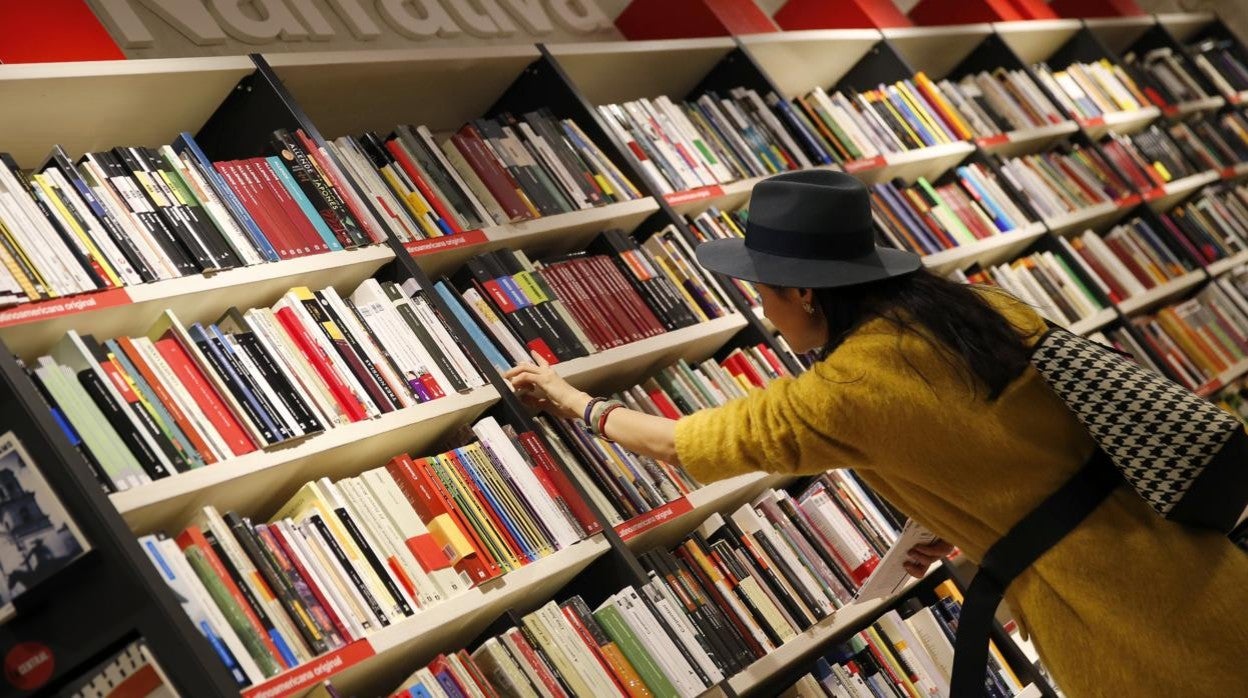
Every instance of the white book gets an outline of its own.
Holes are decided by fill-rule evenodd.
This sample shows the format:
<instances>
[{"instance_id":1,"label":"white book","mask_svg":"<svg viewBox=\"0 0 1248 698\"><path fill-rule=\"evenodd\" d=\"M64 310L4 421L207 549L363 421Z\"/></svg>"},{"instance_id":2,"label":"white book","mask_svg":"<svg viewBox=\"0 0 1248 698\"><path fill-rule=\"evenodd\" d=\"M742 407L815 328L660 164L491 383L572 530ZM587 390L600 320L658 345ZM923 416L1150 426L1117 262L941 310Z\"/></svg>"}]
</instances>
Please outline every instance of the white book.
<instances>
[{"instance_id":1,"label":"white book","mask_svg":"<svg viewBox=\"0 0 1248 698\"><path fill-rule=\"evenodd\" d=\"M544 167L553 177L568 200L578 209L592 208L592 204L585 193L578 185L575 179L556 155L544 138L534 131L528 123L521 121L517 125L522 135Z\"/></svg>"},{"instance_id":2,"label":"white book","mask_svg":"<svg viewBox=\"0 0 1248 698\"><path fill-rule=\"evenodd\" d=\"M531 685L542 698L556 698L542 680L537 669L530 664L521 648L524 638L518 629L511 629L500 635L500 643L504 646L528 679Z\"/></svg>"},{"instance_id":3,"label":"white book","mask_svg":"<svg viewBox=\"0 0 1248 698\"><path fill-rule=\"evenodd\" d=\"M199 169L198 163L190 153L181 156L170 146L161 146L160 153L169 165L176 171L198 202L213 224L222 234L233 251L238 255L245 265L256 265L266 261L259 253L247 234L241 228Z\"/></svg>"},{"instance_id":4,"label":"white book","mask_svg":"<svg viewBox=\"0 0 1248 698\"><path fill-rule=\"evenodd\" d=\"M536 611L523 617L522 621L525 628L534 640L534 649L542 652L550 663L552 670L558 673L573 695L578 696L595 696L594 687L582 674L565 649L565 645L557 640L553 631L548 626L547 619L541 612Z\"/></svg>"},{"instance_id":5,"label":"white book","mask_svg":"<svg viewBox=\"0 0 1248 698\"><path fill-rule=\"evenodd\" d=\"M749 176L762 176L770 171L759 156L736 129L732 127L732 123L720 104L708 95L704 95L697 100L697 104L706 119L720 134L736 156L747 169Z\"/></svg>"},{"instance_id":6,"label":"white book","mask_svg":"<svg viewBox=\"0 0 1248 698\"><path fill-rule=\"evenodd\" d=\"M409 598L422 608L439 601L441 596L413 556L370 490L361 478L345 478L337 482L339 490L361 516L363 524L369 528L373 538L384 549L376 552L385 554L385 562L392 560L400 567L408 583L404 583L404 579L396 579Z\"/></svg>"},{"instance_id":7,"label":"white book","mask_svg":"<svg viewBox=\"0 0 1248 698\"><path fill-rule=\"evenodd\" d=\"M327 359L331 369L342 383L346 386L363 409L368 419L381 415L380 410L369 395L321 327L306 308L302 299L292 290L282 297L271 309L275 314L283 308L287 308L292 311L308 337L320 348L320 353ZM311 290L304 287L306 291L310 294Z\"/></svg>"},{"instance_id":8,"label":"white book","mask_svg":"<svg viewBox=\"0 0 1248 698\"><path fill-rule=\"evenodd\" d=\"M890 597L898 592L911 577L903 565L908 559L909 552L914 546L929 544L937 540L937 536L913 520L908 520L903 529L901 535L878 564L870 576L859 589L855 597L858 602L877 598Z\"/></svg>"},{"instance_id":9,"label":"white book","mask_svg":"<svg viewBox=\"0 0 1248 698\"><path fill-rule=\"evenodd\" d=\"M410 344L411 350L427 368L428 372L442 389L445 394L451 394L455 392L453 386L432 354L435 348L427 347L413 331L405 318L403 310L407 310L419 323L419 314L408 295L402 289L396 285L391 287L397 292L393 298L387 292L387 297L395 311L395 316L399 320L403 338ZM425 327L427 333L433 338L433 328Z\"/></svg>"},{"instance_id":10,"label":"white book","mask_svg":"<svg viewBox=\"0 0 1248 698\"><path fill-rule=\"evenodd\" d=\"M149 269L160 279L178 278L183 275L152 236L109 183L103 171L91 159L85 159L78 164L78 170L95 197L124 231L139 251Z\"/></svg>"},{"instance_id":11,"label":"white book","mask_svg":"<svg viewBox=\"0 0 1248 698\"><path fill-rule=\"evenodd\" d=\"M867 562L876 555L860 533L848 519L844 512L838 507L826 491L817 490L811 492L799 505L800 510L805 514L814 528L836 552L849 568L854 569Z\"/></svg>"},{"instance_id":12,"label":"white book","mask_svg":"<svg viewBox=\"0 0 1248 698\"><path fill-rule=\"evenodd\" d=\"M774 528L750 505L744 504L729 516L746 535L766 538L785 564L793 571L798 579L792 580L782 577L787 583L800 585L806 590L806 597L813 599L824 616L831 615L836 610L821 586L813 577L810 572L797 558L791 547L776 533ZM803 595L793 595L799 600L803 599Z\"/></svg>"},{"instance_id":13,"label":"white book","mask_svg":"<svg viewBox=\"0 0 1248 698\"><path fill-rule=\"evenodd\" d=\"M355 310L347 304L333 287L329 286L317 293L338 318L340 329L354 337L359 347L398 399L402 408L416 404L407 385L399 376L383 353L372 333L361 324Z\"/></svg>"},{"instance_id":14,"label":"white book","mask_svg":"<svg viewBox=\"0 0 1248 698\"><path fill-rule=\"evenodd\" d=\"M422 324L430 334L455 369L457 374L470 389L484 386L487 382L460 346L451 336L446 326L426 295L411 290L418 287L414 279L409 279L404 282L403 289Z\"/></svg>"},{"instance_id":15,"label":"white book","mask_svg":"<svg viewBox=\"0 0 1248 698\"><path fill-rule=\"evenodd\" d=\"M411 219L410 214L398 200L366 157L357 150L353 141L348 137L344 137L330 143L330 148L346 166L346 175L363 190L368 200L381 214L381 222L393 237L403 242L424 237L415 221Z\"/></svg>"},{"instance_id":16,"label":"white book","mask_svg":"<svg viewBox=\"0 0 1248 698\"><path fill-rule=\"evenodd\" d=\"M711 177L721 183L735 180L736 176L714 153L705 142L701 134L688 118L687 114L667 96L659 96L652 101L655 111L670 127L678 133L682 141L692 150L690 154L697 159Z\"/></svg>"},{"instance_id":17,"label":"white book","mask_svg":"<svg viewBox=\"0 0 1248 698\"><path fill-rule=\"evenodd\" d=\"M501 465L507 470L513 481L521 491L551 534L559 549L569 547L580 539L575 526L555 503L511 440L506 435L494 417L486 417L473 426L473 432L485 447L490 450Z\"/></svg>"},{"instance_id":18,"label":"white book","mask_svg":"<svg viewBox=\"0 0 1248 698\"><path fill-rule=\"evenodd\" d=\"M666 146L678 163L683 165L701 186L710 186L718 183L718 179L711 171L705 159L701 153L695 151L694 146L658 106L652 99L641 99L633 103L638 114L647 121L638 121L644 129L647 123L653 126L660 138L660 142ZM629 103L625 103L625 109L629 110Z\"/></svg>"},{"instance_id":19,"label":"white book","mask_svg":"<svg viewBox=\"0 0 1248 698\"><path fill-rule=\"evenodd\" d=\"M904 620L925 651L942 679L946 682L951 681L954 656L954 649L930 608L924 608Z\"/></svg>"},{"instance_id":20,"label":"white book","mask_svg":"<svg viewBox=\"0 0 1248 698\"><path fill-rule=\"evenodd\" d=\"M0 218L9 232L43 279L45 288L51 296L71 295L89 288L73 277L65 265L66 261L72 259L70 250L58 240L48 240L37 231L27 212L18 202L18 197L13 194L0 181Z\"/></svg>"},{"instance_id":21,"label":"white book","mask_svg":"<svg viewBox=\"0 0 1248 698\"><path fill-rule=\"evenodd\" d=\"M895 610L891 610L880 617L877 621L887 635L895 650L919 676L919 681L915 682L916 686L924 696L948 696L949 685L930 656L909 627Z\"/></svg>"},{"instance_id":22,"label":"white book","mask_svg":"<svg viewBox=\"0 0 1248 698\"><path fill-rule=\"evenodd\" d=\"M652 578L650 582L640 588L640 593L645 595L663 617L669 627L677 634L679 641L693 658L699 669L709 682L703 684L708 686L718 683L725 678L710 656L697 639L699 632L692 624L682 605L678 604L672 597L670 588L664 583Z\"/></svg>"},{"instance_id":23,"label":"white book","mask_svg":"<svg viewBox=\"0 0 1248 698\"><path fill-rule=\"evenodd\" d=\"M292 341L284 328L268 308L257 308L244 312L244 319L260 342L274 359L325 429L346 424L350 421L337 404L326 385Z\"/></svg>"},{"instance_id":24,"label":"white book","mask_svg":"<svg viewBox=\"0 0 1248 698\"><path fill-rule=\"evenodd\" d=\"M471 655L474 662L490 682L501 694L510 698L539 698L538 692L506 647L496 638L491 637L484 641Z\"/></svg>"},{"instance_id":25,"label":"white book","mask_svg":"<svg viewBox=\"0 0 1248 698\"><path fill-rule=\"evenodd\" d=\"M61 280L67 293L94 290L98 287L77 262L72 257L71 247L58 236L49 220L43 213L29 191L19 181L20 173L13 173L4 164L0 162L0 192L6 192L4 197L8 201L10 212L9 218L15 224L28 226L31 237L46 246L36 251L26 247L26 253L40 255ZM37 195L43 193L36 187L32 190Z\"/></svg>"},{"instance_id":26,"label":"white book","mask_svg":"<svg viewBox=\"0 0 1248 698\"><path fill-rule=\"evenodd\" d=\"M203 612L190 617L203 633L209 627L225 646L249 681L253 685L265 679L264 675L193 570L176 543L171 539L165 538L156 542L157 552L168 568L164 568L157 562L157 567L168 582L174 580L170 585L183 601L182 606L189 611L188 602L193 603L196 610ZM166 569L173 574L166 575ZM153 551L147 550L150 557Z\"/></svg>"},{"instance_id":27,"label":"white book","mask_svg":"<svg viewBox=\"0 0 1248 698\"><path fill-rule=\"evenodd\" d=\"M377 631L390 622L383 623L381 617L375 613L351 578L350 572L339 563L318 529L309 518L296 525L300 533L310 557L326 571L326 579L333 587L340 603L344 604L344 609L352 620L361 630L361 635Z\"/></svg>"},{"instance_id":28,"label":"white book","mask_svg":"<svg viewBox=\"0 0 1248 698\"><path fill-rule=\"evenodd\" d=\"M1080 319L1088 317L1097 311L1090 301L1089 297L1076 285L1070 275L1052 252L1044 251L1038 257L1053 278L1059 282L1059 289L1078 314Z\"/></svg>"},{"instance_id":29,"label":"white book","mask_svg":"<svg viewBox=\"0 0 1248 698\"><path fill-rule=\"evenodd\" d=\"M1092 231L1086 231L1080 237L1087 247L1119 282L1126 292L1128 297L1143 293L1146 289L1140 281L1134 276L1102 238Z\"/></svg>"},{"instance_id":30,"label":"white book","mask_svg":"<svg viewBox=\"0 0 1248 698\"><path fill-rule=\"evenodd\" d=\"M419 376L427 373L434 376L445 392L448 384L440 372L434 373L437 368L427 352L399 314L397 306L389 297L376 279L365 279L350 297L366 323L371 327L396 364L414 395L419 394L411 386L412 376Z\"/></svg>"},{"instance_id":31,"label":"white book","mask_svg":"<svg viewBox=\"0 0 1248 698\"><path fill-rule=\"evenodd\" d=\"M291 438L303 437L306 433L283 400L278 395L248 353L241 347L233 336L222 333L228 345L242 366L251 376L264 396L273 407L276 416L291 434Z\"/></svg>"},{"instance_id":32,"label":"white book","mask_svg":"<svg viewBox=\"0 0 1248 698\"><path fill-rule=\"evenodd\" d=\"M646 648L681 695L686 698L692 698L698 695L706 688L670 638L634 589L627 587L617 595L615 603L632 628L637 638Z\"/></svg>"},{"instance_id":33,"label":"white book","mask_svg":"<svg viewBox=\"0 0 1248 698\"><path fill-rule=\"evenodd\" d=\"M639 101L627 102L617 106L632 124L634 129L642 135L650 145L652 157L656 154L668 165L669 171L674 173L678 180L672 184L680 190L694 189L714 183L691 166L674 147L668 134L663 132L659 123L651 117L643 102Z\"/></svg>"},{"instance_id":34,"label":"white book","mask_svg":"<svg viewBox=\"0 0 1248 698\"><path fill-rule=\"evenodd\" d=\"M494 338L515 363L520 363L532 361L527 349L515 336L482 296L476 288L468 288L461 293L465 305L480 321L485 328Z\"/></svg>"},{"instance_id":35,"label":"white book","mask_svg":"<svg viewBox=\"0 0 1248 698\"><path fill-rule=\"evenodd\" d=\"M405 546L411 541L431 535L424 523L413 509L388 471L383 467L363 472L360 477L390 520ZM470 582L465 582L449 564L440 568L427 568L413 553L413 557L433 583L441 598L449 598L467 590L471 586Z\"/></svg>"},{"instance_id":36,"label":"white book","mask_svg":"<svg viewBox=\"0 0 1248 698\"><path fill-rule=\"evenodd\" d=\"M852 698L876 698L879 694L867 685L860 673L852 673L839 665L833 665L833 671L841 680L842 685L848 689Z\"/></svg>"},{"instance_id":37,"label":"white book","mask_svg":"<svg viewBox=\"0 0 1248 698\"><path fill-rule=\"evenodd\" d=\"M462 174L457 168L453 166L437 143L430 129L424 125L416 126L416 131L426 146L430 154L446 172L463 193L473 208L476 215L483 223L488 224L493 218L490 212L461 175Z\"/></svg>"},{"instance_id":38,"label":"white book","mask_svg":"<svg viewBox=\"0 0 1248 698\"><path fill-rule=\"evenodd\" d=\"M571 626L559 607L552 600L535 611L545 619L546 625L578 671L594 690L593 696L617 696L624 698L613 680L598 661L584 641Z\"/></svg>"},{"instance_id":39,"label":"white book","mask_svg":"<svg viewBox=\"0 0 1248 698\"><path fill-rule=\"evenodd\" d=\"M334 482L324 477L312 484L321 492L325 500L339 517L343 529L347 529L346 522L342 520L340 511L344 511L354 524L354 528L362 540L358 543L348 530L346 539L338 542L345 547L353 548L352 563L364 579L375 599L389 616L392 623L411 614L415 606L395 578L392 571L384 563L380 574L372 567L365 552L366 548L380 559L385 550L373 538L361 515L343 495ZM396 588L399 593L397 597L393 592Z\"/></svg>"},{"instance_id":40,"label":"white book","mask_svg":"<svg viewBox=\"0 0 1248 698\"><path fill-rule=\"evenodd\" d=\"M298 530L292 521L288 519L274 520L270 525L277 528L289 544L291 553L312 578L308 581L321 589L324 604L329 606L326 612L332 612L346 628L337 628L344 642L349 643L364 636L365 630L353 612L351 606L343 596L339 588L331 578L332 568L321 564L320 560L311 549L302 532Z\"/></svg>"},{"instance_id":41,"label":"white book","mask_svg":"<svg viewBox=\"0 0 1248 698\"><path fill-rule=\"evenodd\" d=\"M426 667L415 672L421 685L422 684L431 695L432 698L450 698L431 671Z\"/></svg>"},{"instance_id":42,"label":"white book","mask_svg":"<svg viewBox=\"0 0 1248 698\"><path fill-rule=\"evenodd\" d=\"M77 189L70 184L58 167L50 167L41 174L48 178L60 192L64 203L86 227L85 232L102 253L116 274L127 285L142 283L142 279L114 242L94 213L81 198Z\"/></svg>"},{"instance_id":43,"label":"white book","mask_svg":"<svg viewBox=\"0 0 1248 698\"><path fill-rule=\"evenodd\" d=\"M629 150L635 153L644 150L633 136L630 128L626 125L627 121L622 123L620 119L628 119L615 105L602 105L597 108L607 129ZM670 181L660 170L652 159L648 155L638 156L634 156L644 174L661 195L673 193L677 188L676 183Z\"/></svg>"}]
</instances>

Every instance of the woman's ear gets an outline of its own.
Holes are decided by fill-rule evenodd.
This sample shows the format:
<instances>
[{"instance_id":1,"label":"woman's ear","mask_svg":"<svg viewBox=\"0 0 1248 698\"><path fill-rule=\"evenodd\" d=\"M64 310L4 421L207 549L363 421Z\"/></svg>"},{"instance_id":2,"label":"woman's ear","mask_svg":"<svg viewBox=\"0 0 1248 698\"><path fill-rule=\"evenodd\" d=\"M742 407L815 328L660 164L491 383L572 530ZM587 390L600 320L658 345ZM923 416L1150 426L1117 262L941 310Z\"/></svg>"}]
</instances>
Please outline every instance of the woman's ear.
<instances>
[{"instance_id":1,"label":"woman's ear","mask_svg":"<svg viewBox=\"0 0 1248 698\"><path fill-rule=\"evenodd\" d=\"M809 315L814 315L816 308L813 289L809 288L799 288L794 290L796 296L796 300L800 303L803 310Z\"/></svg>"}]
</instances>

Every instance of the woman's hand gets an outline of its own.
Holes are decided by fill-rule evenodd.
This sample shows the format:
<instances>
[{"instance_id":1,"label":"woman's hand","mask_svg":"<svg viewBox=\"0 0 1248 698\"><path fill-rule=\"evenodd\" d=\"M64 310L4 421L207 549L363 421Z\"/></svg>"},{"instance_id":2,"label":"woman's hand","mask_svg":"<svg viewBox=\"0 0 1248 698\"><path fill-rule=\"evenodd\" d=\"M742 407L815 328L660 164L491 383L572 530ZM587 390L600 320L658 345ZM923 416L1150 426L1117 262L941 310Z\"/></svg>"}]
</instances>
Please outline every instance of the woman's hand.
<instances>
[{"instance_id":1,"label":"woman's hand","mask_svg":"<svg viewBox=\"0 0 1248 698\"><path fill-rule=\"evenodd\" d=\"M910 575L916 578L923 578L932 564L951 553L954 546L946 541L938 539L931 543L916 545L909 550L907 559L903 566Z\"/></svg>"},{"instance_id":2,"label":"woman's hand","mask_svg":"<svg viewBox=\"0 0 1248 698\"><path fill-rule=\"evenodd\" d=\"M584 409L590 400L590 396L567 383L540 355L532 353L535 363L523 363L506 372L504 376L511 384L517 395L526 405L544 410L555 416L572 419L583 417Z\"/></svg>"}]
</instances>

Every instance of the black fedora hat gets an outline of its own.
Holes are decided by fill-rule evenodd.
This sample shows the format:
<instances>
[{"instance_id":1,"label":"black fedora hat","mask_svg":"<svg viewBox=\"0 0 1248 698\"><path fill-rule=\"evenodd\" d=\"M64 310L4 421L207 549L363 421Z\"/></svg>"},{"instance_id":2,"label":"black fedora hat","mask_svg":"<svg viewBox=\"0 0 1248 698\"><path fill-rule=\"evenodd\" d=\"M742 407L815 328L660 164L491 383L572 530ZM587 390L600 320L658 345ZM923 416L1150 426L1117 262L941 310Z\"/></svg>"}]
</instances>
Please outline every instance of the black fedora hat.
<instances>
[{"instance_id":1,"label":"black fedora hat","mask_svg":"<svg viewBox=\"0 0 1248 698\"><path fill-rule=\"evenodd\" d=\"M912 273L922 266L920 257L908 251L875 246L869 195L864 185L850 174L828 170L814 170L781 174L759 182L752 191L744 237L703 242L696 250L698 260L706 268L735 278L777 286L804 288L827 288L857 285Z\"/></svg>"}]
</instances>

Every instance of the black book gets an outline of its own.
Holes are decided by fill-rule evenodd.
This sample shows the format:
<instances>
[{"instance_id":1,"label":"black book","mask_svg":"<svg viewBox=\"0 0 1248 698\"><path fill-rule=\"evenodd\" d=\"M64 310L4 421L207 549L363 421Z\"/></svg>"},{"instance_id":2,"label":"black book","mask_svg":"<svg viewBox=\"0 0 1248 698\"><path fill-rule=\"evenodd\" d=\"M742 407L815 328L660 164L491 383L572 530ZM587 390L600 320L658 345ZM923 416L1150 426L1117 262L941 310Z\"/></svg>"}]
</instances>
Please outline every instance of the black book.
<instances>
[{"instance_id":1,"label":"black book","mask_svg":"<svg viewBox=\"0 0 1248 698\"><path fill-rule=\"evenodd\" d=\"M800 598L802 603L817 620L821 620L828 615L816 598L801 582L801 577L795 569L790 565L788 560L780 554L768 537L760 532L756 535L750 535L753 542L774 562L780 574L783 574Z\"/></svg>"},{"instance_id":2,"label":"black book","mask_svg":"<svg viewBox=\"0 0 1248 698\"><path fill-rule=\"evenodd\" d=\"M330 649L325 640L323 629L316 625L315 619L304 605L291 583L281 571L249 523L240 518L235 512L230 511L221 516L241 548L264 579L273 594L309 648L316 654L322 654Z\"/></svg>"},{"instance_id":3,"label":"black book","mask_svg":"<svg viewBox=\"0 0 1248 698\"><path fill-rule=\"evenodd\" d=\"M196 324L188 328L187 332L206 359L215 373L241 406L247 417L260 433L267 444L277 443L281 438L274 425L263 412L259 403L252 398L249 387L245 385L223 354L221 346L217 343L212 342L209 333L201 326Z\"/></svg>"},{"instance_id":4,"label":"black book","mask_svg":"<svg viewBox=\"0 0 1248 698\"><path fill-rule=\"evenodd\" d=\"M150 478L154 480L165 477L170 474L159 456L143 438L138 427L125 413L122 406L117 403L104 385L103 380L93 369L85 369L77 373L78 380L91 398L104 414L107 420Z\"/></svg>"},{"instance_id":5,"label":"black book","mask_svg":"<svg viewBox=\"0 0 1248 698\"><path fill-rule=\"evenodd\" d=\"M606 234L619 240L619 244L628 248L651 268L651 277L647 282L654 290L655 294L664 299L667 306L671 308L676 324L681 327L697 324L699 320L672 280L658 268L650 254L630 236L618 229L606 231ZM671 226L654 234L666 239L672 239L676 234ZM702 283L708 293L715 293L710 285L703 278ZM697 299L698 295L690 290L690 295ZM711 311L707 310L707 315L714 315Z\"/></svg>"},{"instance_id":6,"label":"black book","mask_svg":"<svg viewBox=\"0 0 1248 698\"><path fill-rule=\"evenodd\" d=\"M390 625L391 621L389 616L370 591L357 570L346 555L326 523L319 514L313 514L308 517L308 521L329 549L336 560L367 605L378 619L383 627Z\"/></svg>"},{"instance_id":7,"label":"black book","mask_svg":"<svg viewBox=\"0 0 1248 698\"><path fill-rule=\"evenodd\" d=\"M382 413L388 413L398 408L398 401L393 402L381 386L384 381L370 373L357 350L359 346L347 340L347 331L335 322L334 324L338 331L337 336L328 325L332 321L318 295L313 294L312 298L305 298L300 301L317 329L335 349L347 367L370 399Z\"/></svg>"},{"instance_id":8,"label":"black book","mask_svg":"<svg viewBox=\"0 0 1248 698\"><path fill-rule=\"evenodd\" d=\"M19 364L30 380L36 387L56 422L68 440L83 457L98 482L105 493L110 494L118 491L116 486L107 474L99 460L80 436L37 374L17 358Z\"/></svg>"},{"instance_id":9,"label":"black book","mask_svg":"<svg viewBox=\"0 0 1248 698\"><path fill-rule=\"evenodd\" d=\"M732 584L732 589L739 601L751 615L756 624L766 636L773 646L779 646L783 643L783 639L771 625L766 616L756 604L754 599L741 588L740 583L749 574L736 559L733 549L726 543L722 541L712 543L708 541L706 547L708 551L713 553L723 568L724 572L730 576Z\"/></svg>"},{"instance_id":10,"label":"black book","mask_svg":"<svg viewBox=\"0 0 1248 698\"><path fill-rule=\"evenodd\" d=\"M198 273L206 267L201 266L151 205L142 190L125 168L107 151L86 154L83 159L95 165L108 179L107 183L145 229L177 270L183 275Z\"/></svg>"},{"instance_id":11,"label":"black book","mask_svg":"<svg viewBox=\"0 0 1248 698\"><path fill-rule=\"evenodd\" d=\"M172 209L184 220L186 225L196 236L213 257L216 267L222 269L244 266L243 260L238 254L189 188L183 181L181 175L161 154L150 148L131 148L140 165L147 168L153 181L168 200Z\"/></svg>"},{"instance_id":12,"label":"black book","mask_svg":"<svg viewBox=\"0 0 1248 698\"><path fill-rule=\"evenodd\" d=\"M200 269L206 270L220 268L215 252L199 238L198 232L191 223L187 214L176 206L165 196L163 191L154 178L159 176L149 170L132 149L122 147L112 148L111 154L115 161L138 185L145 202Z\"/></svg>"},{"instance_id":13,"label":"black book","mask_svg":"<svg viewBox=\"0 0 1248 698\"><path fill-rule=\"evenodd\" d=\"M487 252L477 257L492 280L512 302L517 311L524 314L538 330L542 337L561 360L567 360L585 355L571 335L569 330L561 334L557 328L567 328L564 323L552 324L551 320L560 320L551 307L542 309L542 304L534 302L519 284L509 271L509 267L498 252Z\"/></svg>"},{"instance_id":14,"label":"black book","mask_svg":"<svg viewBox=\"0 0 1248 698\"><path fill-rule=\"evenodd\" d=\"M681 326L676 318L677 310L665 296L659 294L652 284L653 277L648 279L640 277L622 257L627 254L644 254L639 251L635 252L626 244L604 232L594 239L587 248L587 252L604 256L611 260L624 278L646 305L650 307L666 331L674 330Z\"/></svg>"},{"instance_id":15,"label":"black book","mask_svg":"<svg viewBox=\"0 0 1248 698\"><path fill-rule=\"evenodd\" d=\"M496 282L493 275L480 258L474 258L467 261L463 267L452 276L452 284L462 292L470 288L475 288L507 325L514 334L526 348L544 355L548 361L556 362L564 359L542 333L531 313L521 313L522 309L501 284Z\"/></svg>"},{"instance_id":16,"label":"black book","mask_svg":"<svg viewBox=\"0 0 1248 698\"><path fill-rule=\"evenodd\" d=\"M686 613L697 631L695 638L720 670L727 675L735 673L740 670L733 650L729 649L721 636L719 627L689 592L657 551L652 550L639 557L640 562L649 571L652 578L665 586L673 598L680 603L682 611Z\"/></svg>"},{"instance_id":17,"label":"black book","mask_svg":"<svg viewBox=\"0 0 1248 698\"><path fill-rule=\"evenodd\" d=\"M730 517L723 517L725 533L737 540L745 554L751 558L759 574L756 578L770 588L773 595L793 621L803 630L813 626L815 621L814 615L806 609L802 601L793 597L788 590L789 586L780 576L780 572L761 555L752 538L748 537Z\"/></svg>"},{"instance_id":18,"label":"black book","mask_svg":"<svg viewBox=\"0 0 1248 698\"><path fill-rule=\"evenodd\" d=\"M551 304L557 297L552 296L534 302L533 306L543 319L553 336L569 354L573 358L587 356L590 352L577 339L573 331ZM514 280L516 276L527 273L525 267L511 249L501 249L485 255L489 261L493 262L492 267L500 272L500 277L505 276ZM544 281L539 281L534 274L534 283L545 293Z\"/></svg>"},{"instance_id":19,"label":"black book","mask_svg":"<svg viewBox=\"0 0 1248 698\"><path fill-rule=\"evenodd\" d=\"M85 205L90 209L102 228L137 274L146 282L156 281L158 277L150 268L137 246L123 227L102 204L63 148L57 144L48 156L40 170L44 172L54 168L71 184Z\"/></svg>"},{"instance_id":20,"label":"black book","mask_svg":"<svg viewBox=\"0 0 1248 698\"><path fill-rule=\"evenodd\" d=\"M556 160L548 162L547 154L538 150L536 141L526 136L519 123L511 113L504 113L499 115L500 126L512 145L519 144L533 163L529 167L545 190L563 212L579 210L582 194L574 183L565 183L556 173L554 168L561 164Z\"/></svg>"},{"instance_id":21,"label":"black book","mask_svg":"<svg viewBox=\"0 0 1248 698\"><path fill-rule=\"evenodd\" d=\"M472 124L501 163L510 173L542 216L555 215L567 211L556 198L553 192L547 189L535 171L536 165L524 164L531 156L526 152L514 152L513 147L523 148L522 144L514 143L498 122L493 119L473 119Z\"/></svg>"},{"instance_id":22,"label":"black book","mask_svg":"<svg viewBox=\"0 0 1248 698\"><path fill-rule=\"evenodd\" d=\"M265 639L271 641L276 633L275 626L262 605L244 579L231 558L227 555L221 542L209 528L204 527L201 533L241 594L244 601L257 618L265 633ZM277 660L279 666L284 663L285 659L279 649Z\"/></svg>"},{"instance_id":23,"label":"black book","mask_svg":"<svg viewBox=\"0 0 1248 698\"><path fill-rule=\"evenodd\" d=\"M460 394L468 390L467 385L452 362L426 328L409 303L393 303L399 300L409 300L401 288L393 282L385 282L380 285L402 319L424 347L450 384L450 389Z\"/></svg>"},{"instance_id":24,"label":"black book","mask_svg":"<svg viewBox=\"0 0 1248 698\"><path fill-rule=\"evenodd\" d=\"M459 215L466 230L479 229L493 223L482 220L469 197L469 192L461 188L442 164L440 158L432 152L432 148L416 128L409 125L398 125L390 138L400 140L427 176L428 184L440 194L444 202Z\"/></svg>"},{"instance_id":25,"label":"black book","mask_svg":"<svg viewBox=\"0 0 1248 698\"><path fill-rule=\"evenodd\" d=\"M699 664L694 655L685 644L681 636L673 626L665 614L660 611L657 602L663 598L654 587L661 582L653 580L634 591L656 620L661 628L668 636L672 643L692 669L703 686L709 686L713 683L710 677Z\"/></svg>"},{"instance_id":26,"label":"black book","mask_svg":"<svg viewBox=\"0 0 1248 698\"><path fill-rule=\"evenodd\" d=\"M346 508L338 508L333 511L338 517L369 565L377 576L397 607L406 616L413 615L413 610L377 553L369 544L350 513Z\"/></svg>"},{"instance_id":27,"label":"black book","mask_svg":"<svg viewBox=\"0 0 1248 698\"><path fill-rule=\"evenodd\" d=\"M216 323L219 329L229 334L241 350L245 352L260 372L259 379L266 381L294 418L297 425L305 434L323 431L324 427L318 418L307 404L284 371L278 367L277 362L250 328L249 324L236 307L231 307Z\"/></svg>"},{"instance_id":28,"label":"black book","mask_svg":"<svg viewBox=\"0 0 1248 698\"><path fill-rule=\"evenodd\" d=\"M569 144L556 117L546 108L523 114L523 121L550 146L555 155L576 181L586 199L593 205L597 206L608 202L595 179L592 172Z\"/></svg>"},{"instance_id":29,"label":"black book","mask_svg":"<svg viewBox=\"0 0 1248 698\"><path fill-rule=\"evenodd\" d=\"M380 408L383 403L390 404L394 410L402 406L399 398L365 350L362 341L372 341L372 338L360 338L355 335L327 300L323 291L317 291L315 294L326 317L339 329L345 341L367 372L368 377L375 383L380 395L373 398ZM360 324L367 332L367 326ZM344 359L346 355L341 348L339 353L344 353ZM383 412L390 411L383 408Z\"/></svg>"},{"instance_id":30,"label":"black book","mask_svg":"<svg viewBox=\"0 0 1248 698\"><path fill-rule=\"evenodd\" d=\"M287 130L281 129L274 132L270 144L273 150L289 171L302 192L345 250L367 244L368 238L338 193L322 175L320 169L298 139Z\"/></svg>"},{"instance_id":31,"label":"black book","mask_svg":"<svg viewBox=\"0 0 1248 698\"><path fill-rule=\"evenodd\" d=\"M253 395L260 408L269 418L272 423L279 440L284 441L295 437L295 432L282 416L274 403L260 386L262 376L251 370L240 360L237 349L228 342L216 326L209 326L206 331L209 340L214 347L218 349L225 360L234 371L243 387Z\"/></svg>"},{"instance_id":32,"label":"black book","mask_svg":"<svg viewBox=\"0 0 1248 698\"><path fill-rule=\"evenodd\" d=\"M761 646L756 653L757 641L751 636L747 636L747 631L733 610L728 607L726 600L721 600L720 592L704 574L700 567L694 562L684 558L689 555L688 550L682 550L682 555L674 555L671 559L681 578L703 599L708 612L718 619L723 636L729 644L737 650L736 659L740 666L746 667L762 656Z\"/></svg>"}]
</instances>

